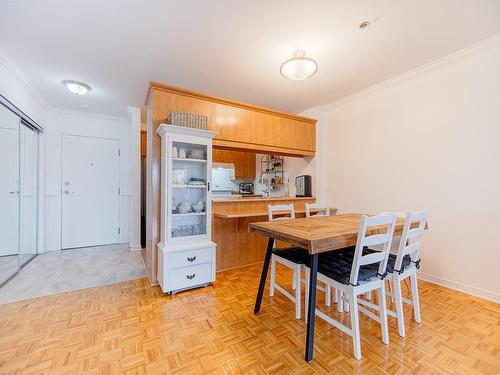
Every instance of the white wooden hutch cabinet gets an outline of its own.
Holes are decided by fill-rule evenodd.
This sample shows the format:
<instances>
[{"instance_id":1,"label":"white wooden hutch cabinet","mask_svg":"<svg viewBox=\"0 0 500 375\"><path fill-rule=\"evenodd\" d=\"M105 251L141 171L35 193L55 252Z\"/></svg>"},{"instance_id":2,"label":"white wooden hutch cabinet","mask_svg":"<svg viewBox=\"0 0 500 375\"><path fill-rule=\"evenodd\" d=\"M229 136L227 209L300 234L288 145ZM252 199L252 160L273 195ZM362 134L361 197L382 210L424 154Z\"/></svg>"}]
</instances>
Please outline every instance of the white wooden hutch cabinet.
<instances>
[{"instance_id":1,"label":"white wooden hutch cabinet","mask_svg":"<svg viewBox=\"0 0 500 375\"><path fill-rule=\"evenodd\" d=\"M212 160L212 139L216 133L186 127L163 124L156 130L161 138L161 226L160 241L158 245L158 281L164 293L174 293L184 290L207 285L215 280L216 266L216 244L211 241L211 193L210 188Z\"/></svg>"}]
</instances>

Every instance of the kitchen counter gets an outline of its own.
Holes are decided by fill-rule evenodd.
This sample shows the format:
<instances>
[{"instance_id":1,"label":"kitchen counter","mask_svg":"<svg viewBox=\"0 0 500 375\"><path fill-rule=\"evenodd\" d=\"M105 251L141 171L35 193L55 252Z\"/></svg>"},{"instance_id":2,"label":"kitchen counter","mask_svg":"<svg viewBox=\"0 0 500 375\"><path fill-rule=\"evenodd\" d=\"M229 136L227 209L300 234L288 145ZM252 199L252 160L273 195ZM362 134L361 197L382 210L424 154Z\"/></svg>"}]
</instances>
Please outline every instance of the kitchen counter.
<instances>
[{"instance_id":1,"label":"kitchen counter","mask_svg":"<svg viewBox=\"0 0 500 375\"><path fill-rule=\"evenodd\" d=\"M315 197L269 197L271 198L263 197L247 197L243 196L239 198L213 198L211 202L239 202L237 203L244 202L262 202L283 201L298 201L302 200L307 201L315 200Z\"/></svg>"},{"instance_id":2,"label":"kitchen counter","mask_svg":"<svg viewBox=\"0 0 500 375\"><path fill-rule=\"evenodd\" d=\"M268 212L266 211L249 211L245 212L241 212L232 214L230 213L226 214L220 213L214 213L214 217L225 219L245 218L249 218L262 217L262 221L267 220ZM299 209L295 211L296 216L305 215L305 210ZM331 215L333 215L337 212L337 208L330 208ZM278 212L280 211L274 213L275 215L286 214L286 212ZM311 212L316 212L316 210L311 210Z\"/></svg>"}]
</instances>

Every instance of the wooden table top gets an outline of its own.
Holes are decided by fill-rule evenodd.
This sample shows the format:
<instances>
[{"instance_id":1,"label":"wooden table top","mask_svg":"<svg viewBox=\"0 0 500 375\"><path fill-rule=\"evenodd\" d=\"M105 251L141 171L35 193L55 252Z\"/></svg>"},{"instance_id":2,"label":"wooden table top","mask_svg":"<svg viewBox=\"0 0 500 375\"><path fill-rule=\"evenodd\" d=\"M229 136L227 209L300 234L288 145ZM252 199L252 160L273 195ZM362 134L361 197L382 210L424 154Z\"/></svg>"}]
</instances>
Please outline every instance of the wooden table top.
<instances>
[{"instance_id":1,"label":"wooden table top","mask_svg":"<svg viewBox=\"0 0 500 375\"><path fill-rule=\"evenodd\" d=\"M307 249L310 254L315 254L339 249L356 245L357 237L361 220L361 214L355 213L350 214L343 214L326 217L310 218L304 218L253 223L249 224L249 231L289 243ZM401 235L405 220L401 218L397 218L394 235ZM369 235L376 234L383 229L375 227L368 231Z\"/></svg>"}]
</instances>

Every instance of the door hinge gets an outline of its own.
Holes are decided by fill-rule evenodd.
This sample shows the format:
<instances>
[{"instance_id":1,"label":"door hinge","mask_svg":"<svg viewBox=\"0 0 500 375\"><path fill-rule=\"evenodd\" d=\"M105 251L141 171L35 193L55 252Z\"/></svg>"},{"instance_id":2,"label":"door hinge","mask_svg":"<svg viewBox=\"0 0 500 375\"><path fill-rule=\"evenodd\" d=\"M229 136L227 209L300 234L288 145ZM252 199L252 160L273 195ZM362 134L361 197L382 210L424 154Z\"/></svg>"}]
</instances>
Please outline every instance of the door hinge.
<instances>
[{"instance_id":1,"label":"door hinge","mask_svg":"<svg viewBox=\"0 0 500 375\"><path fill-rule=\"evenodd\" d=\"M120 234L121 230L119 226L118 229L118 234Z\"/></svg>"},{"instance_id":2,"label":"door hinge","mask_svg":"<svg viewBox=\"0 0 500 375\"><path fill-rule=\"evenodd\" d=\"M118 195L122 194L121 193L121 189L119 187L118 189Z\"/></svg>"},{"instance_id":3,"label":"door hinge","mask_svg":"<svg viewBox=\"0 0 500 375\"><path fill-rule=\"evenodd\" d=\"M118 156L122 155L121 154L121 150L119 148L118 150Z\"/></svg>"}]
</instances>

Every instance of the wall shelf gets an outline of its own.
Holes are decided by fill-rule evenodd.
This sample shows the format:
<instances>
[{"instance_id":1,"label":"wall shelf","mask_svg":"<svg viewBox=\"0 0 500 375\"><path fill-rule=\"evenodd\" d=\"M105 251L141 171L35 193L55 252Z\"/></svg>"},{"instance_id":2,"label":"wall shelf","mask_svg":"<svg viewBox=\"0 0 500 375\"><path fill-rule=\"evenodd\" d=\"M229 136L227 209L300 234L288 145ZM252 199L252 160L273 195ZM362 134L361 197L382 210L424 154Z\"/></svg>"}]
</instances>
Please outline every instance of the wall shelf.
<instances>
[{"instance_id":1,"label":"wall shelf","mask_svg":"<svg viewBox=\"0 0 500 375\"><path fill-rule=\"evenodd\" d=\"M197 216L201 216L206 215L206 212L191 212L189 213L184 214L176 213L172 213L172 216L175 217L182 217Z\"/></svg>"},{"instance_id":2,"label":"wall shelf","mask_svg":"<svg viewBox=\"0 0 500 375\"><path fill-rule=\"evenodd\" d=\"M207 163L207 161L206 159L202 159L184 158L172 158L172 161L176 162L180 162L197 163Z\"/></svg>"},{"instance_id":3,"label":"wall shelf","mask_svg":"<svg viewBox=\"0 0 500 375\"><path fill-rule=\"evenodd\" d=\"M172 184L172 187L175 188L205 188L208 186L206 185L198 185L180 184Z\"/></svg>"}]
</instances>

